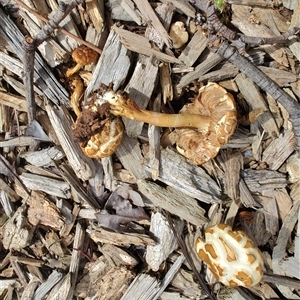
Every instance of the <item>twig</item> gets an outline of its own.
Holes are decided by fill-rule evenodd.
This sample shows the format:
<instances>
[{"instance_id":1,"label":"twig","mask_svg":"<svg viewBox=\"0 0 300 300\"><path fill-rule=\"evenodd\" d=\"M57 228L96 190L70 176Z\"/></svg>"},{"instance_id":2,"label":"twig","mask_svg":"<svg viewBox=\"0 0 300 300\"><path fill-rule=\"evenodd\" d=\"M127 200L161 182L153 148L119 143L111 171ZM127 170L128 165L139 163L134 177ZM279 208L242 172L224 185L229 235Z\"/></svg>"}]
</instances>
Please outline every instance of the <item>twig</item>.
<instances>
[{"instance_id":1,"label":"twig","mask_svg":"<svg viewBox=\"0 0 300 300\"><path fill-rule=\"evenodd\" d=\"M24 72L24 82L26 99L28 107L28 119L29 125L35 118L35 102L33 88L34 61L35 59L35 51L38 46L46 40L47 40L57 27L60 22L70 13L73 8L79 4L83 4L84 0L72 0L68 5L63 2L59 2L59 7L55 14L52 16L35 38L25 37L23 42L24 54L23 58Z\"/></svg>"},{"instance_id":2,"label":"twig","mask_svg":"<svg viewBox=\"0 0 300 300\"><path fill-rule=\"evenodd\" d=\"M67 4L61 1L59 3L58 9L55 14L53 14L51 18L48 21L43 27L42 29L35 38L35 44L37 48L41 43L42 43L48 39L54 31L54 30L58 28L60 22L68 15L69 15L73 8L74 8L78 5L84 3L84 0L71 0L69 4Z\"/></svg>"},{"instance_id":3,"label":"twig","mask_svg":"<svg viewBox=\"0 0 300 300\"><path fill-rule=\"evenodd\" d=\"M102 53L102 49L100 49L94 45L82 39L61 27L59 26L57 26L57 30L70 37L77 41L77 42L86 46L94 50L100 54ZM49 21L48 18L44 17L21 1L19 0L12 0L16 3L21 7L22 7L39 19L46 23L47 22Z\"/></svg>"},{"instance_id":4,"label":"twig","mask_svg":"<svg viewBox=\"0 0 300 300\"><path fill-rule=\"evenodd\" d=\"M24 50L23 63L24 61L23 70L23 80L25 88L25 95L27 104L28 120L28 124L31 124L32 121L35 120L36 116L36 108L35 101L33 84L34 72L35 48L34 41L35 40L30 37L25 37L23 41L23 45L22 45Z\"/></svg>"},{"instance_id":5,"label":"twig","mask_svg":"<svg viewBox=\"0 0 300 300\"><path fill-rule=\"evenodd\" d=\"M270 38L256 37L251 37L243 35L242 36L241 34L239 39L246 44L249 44L253 46L261 45L266 44L279 44L286 43L288 40L288 38L299 33L300 29L300 25L297 25L279 36L274 37Z\"/></svg>"}]
</instances>

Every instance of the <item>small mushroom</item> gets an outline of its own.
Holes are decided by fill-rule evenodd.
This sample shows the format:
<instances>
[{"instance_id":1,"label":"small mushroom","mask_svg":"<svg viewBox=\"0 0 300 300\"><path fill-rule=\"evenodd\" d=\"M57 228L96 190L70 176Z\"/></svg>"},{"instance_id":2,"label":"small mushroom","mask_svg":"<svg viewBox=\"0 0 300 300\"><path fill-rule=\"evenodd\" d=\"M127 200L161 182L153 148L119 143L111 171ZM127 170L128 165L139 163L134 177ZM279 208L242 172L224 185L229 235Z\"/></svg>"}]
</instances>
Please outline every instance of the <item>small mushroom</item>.
<instances>
[{"instance_id":1,"label":"small mushroom","mask_svg":"<svg viewBox=\"0 0 300 300\"><path fill-rule=\"evenodd\" d=\"M72 68L67 70L66 75L66 77L70 77L73 74L79 71L83 66L88 65L94 62L98 57L98 53L94 50L90 48L83 46L81 46L73 51L72 53L72 57L75 62L76 62L76 66Z\"/></svg>"},{"instance_id":2,"label":"small mushroom","mask_svg":"<svg viewBox=\"0 0 300 300\"><path fill-rule=\"evenodd\" d=\"M115 92L110 90L103 94L103 100L109 102L111 107L111 112L113 115L120 116L162 127L172 127L176 128L177 139L176 142L178 151L183 155L188 158L191 163L196 164L203 164L218 154L220 147L227 143L230 137L236 128L237 120L237 115L236 108L233 96L216 83L211 83L201 88L198 95L191 104L187 104L178 114L166 114L144 110L138 107L135 102L128 98L128 95L122 91Z\"/></svg>"},{"instance_id":3,"label":"small mushroom","mask_svg":"<svg viewBox=\"0 0 300 300\"><path fill-rule=\"evenodd\" d=\"M253 243L253 242L244 231L240 230L233 231L231 226L224 224L219 224L205 229L205 241L199 237L196 242L196 251L200 259L204 261L209 269L218 281L229 287L243 286L248 288L257 284L261 281L263 274L263 261L261 252Z\"/></svg>"},{"instance_id":4,"label":"small mushroom","mask_svg":"<svg viewBox=\"0 0 300 300\"><path fill-rule=\"evenodd\" d=\"M182 47L183 45L187 43L189 37L188 33L185 28L184 23L181 21L177 21L170 26L170 29L169 33L173 43L173 47L176 49L178 49Z\"/></svg>"}]
</instances>

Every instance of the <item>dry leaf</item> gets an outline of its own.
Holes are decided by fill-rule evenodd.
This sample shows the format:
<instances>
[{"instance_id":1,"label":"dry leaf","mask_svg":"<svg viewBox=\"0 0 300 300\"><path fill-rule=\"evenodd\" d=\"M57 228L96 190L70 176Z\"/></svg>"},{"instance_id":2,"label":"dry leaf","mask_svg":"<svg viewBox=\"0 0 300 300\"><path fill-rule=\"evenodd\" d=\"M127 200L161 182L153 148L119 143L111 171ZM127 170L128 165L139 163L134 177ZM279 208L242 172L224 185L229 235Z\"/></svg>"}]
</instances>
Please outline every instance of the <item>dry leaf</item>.
<instances>
[{"instance_id":1,"label":"dry leaf","mask_svg":"<svg viewBox=\"0 0 300 300\"><path fill-rule=\"evenodd\" d=\"M123 189L117 189L110 197L107 202L104 210L95 214L98 222L103 226L110 229L114 230L115 232L119 232L123 231L127 224L132 221L137 221L149 219L148 215L147 215L142 207L136 206L131 203L130 200L126 199L117 193L119 192L123 192L123 194L127 191ZM137 202L138 196L136 196L140 194L131 192L127 195L137 199L135 199L136 204Z\"/></svg>"}]
</instances>

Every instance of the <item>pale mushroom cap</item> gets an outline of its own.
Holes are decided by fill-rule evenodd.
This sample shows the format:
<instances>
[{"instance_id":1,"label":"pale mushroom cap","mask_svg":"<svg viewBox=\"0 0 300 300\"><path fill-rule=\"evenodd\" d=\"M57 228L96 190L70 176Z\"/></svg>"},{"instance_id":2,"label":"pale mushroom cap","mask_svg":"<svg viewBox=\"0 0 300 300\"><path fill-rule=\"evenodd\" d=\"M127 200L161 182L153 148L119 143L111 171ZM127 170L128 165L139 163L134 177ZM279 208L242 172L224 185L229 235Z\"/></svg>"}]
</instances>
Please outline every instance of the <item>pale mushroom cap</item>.
<instances>
[{"instance_id":1,"label":"pale mushroom cap","mask_svg":"<svg viewBox=\"0 0 300 300\"><path fill-rule=\"evenodd\" d=\"M245 232L241 230L233 231L230 225L223 224L219 224L214 226L207 228L205 232L205 241L199 238L196 240L196 251L200 259L204 261L217 280L227 286L232 287L240 286L249 287L256 285L261 281L263 274L263 262L262 255L259 249L255 247L252 241Z\"/></svg>"},{"instance_id":2,"label":"pale mushroom cap","mask_svg":"<svg viewBox=\"0 0 300 300\"><path fill-rule=\"evenodd\" d=\"M183 155L188 158L191 163L200 165L215 157L218 153L221 147L228 142L229 139L236 129L237 121L237 114L235 102L233 96L222 87L215 83L209 83L198 91L199 93L192 103L186 105L181 109L180 113L185 114L201 114L210 117L211 120L209 130L200 133L198 129L184 128L176 129L178 136L177 143L177 150Z\"/></svg>"},{"instance_id":3,"label":"pale mushroom cap","mask_svg":"<svg viewBox=\"0 0 300 300\"><path fill-rule=\"evenodd\" d=\"M187 31L186 30L183 22L181 21L177 21L170 26L170 30L169 33L173 43L173 47L176 49L180 48L186 44L188 40L189 36Z\"/></svg>"}]
</instances>

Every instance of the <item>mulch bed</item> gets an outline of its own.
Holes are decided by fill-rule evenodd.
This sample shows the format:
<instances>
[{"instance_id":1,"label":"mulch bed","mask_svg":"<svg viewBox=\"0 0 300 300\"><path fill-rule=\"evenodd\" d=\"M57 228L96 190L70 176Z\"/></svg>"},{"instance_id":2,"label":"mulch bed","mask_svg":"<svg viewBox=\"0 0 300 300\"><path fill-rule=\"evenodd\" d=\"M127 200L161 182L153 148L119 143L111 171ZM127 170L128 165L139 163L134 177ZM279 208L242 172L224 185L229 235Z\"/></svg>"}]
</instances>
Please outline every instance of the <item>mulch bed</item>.
<instances>
[{"instance_id":1,"label":"mulch bed","mask_svg":"<svg viewBox=\"0 0 300 300\"><path fill-rule=\"evenodd\" d=\"M0 234L0 299L163 299L300 299L300 128L300 43L299 39L300 1L218 1L219 9L205 1L153 1L135 0L79 1L61 6L54 1L30 1L30 8L19 1L0 1L0 70L1 78L0 101L0 196L1 203ZM93 135L99 133L105 121L111 118L108 104L96 113L90 104L106 86L116 91L120 90L140 108L170 114L177 113L197 96L199 89L210 82L215 82L233 95L236 101L238 125L230 139L213 158L201 165L193 164L175 149L176 130L123 118L125 132L121 143L109 157L98 158L86 156L82 150ZM252 287L227 287L217 281L195 252L195 241L207 227L222 223L244 230L263 254L264 274L260 283ZM96 60L67 78L66 71L76 65L70 53L83 44L94 49ZM42 31L46 17L62 26L57 29L55 24Z\"/></svg>"}]
</instances>

